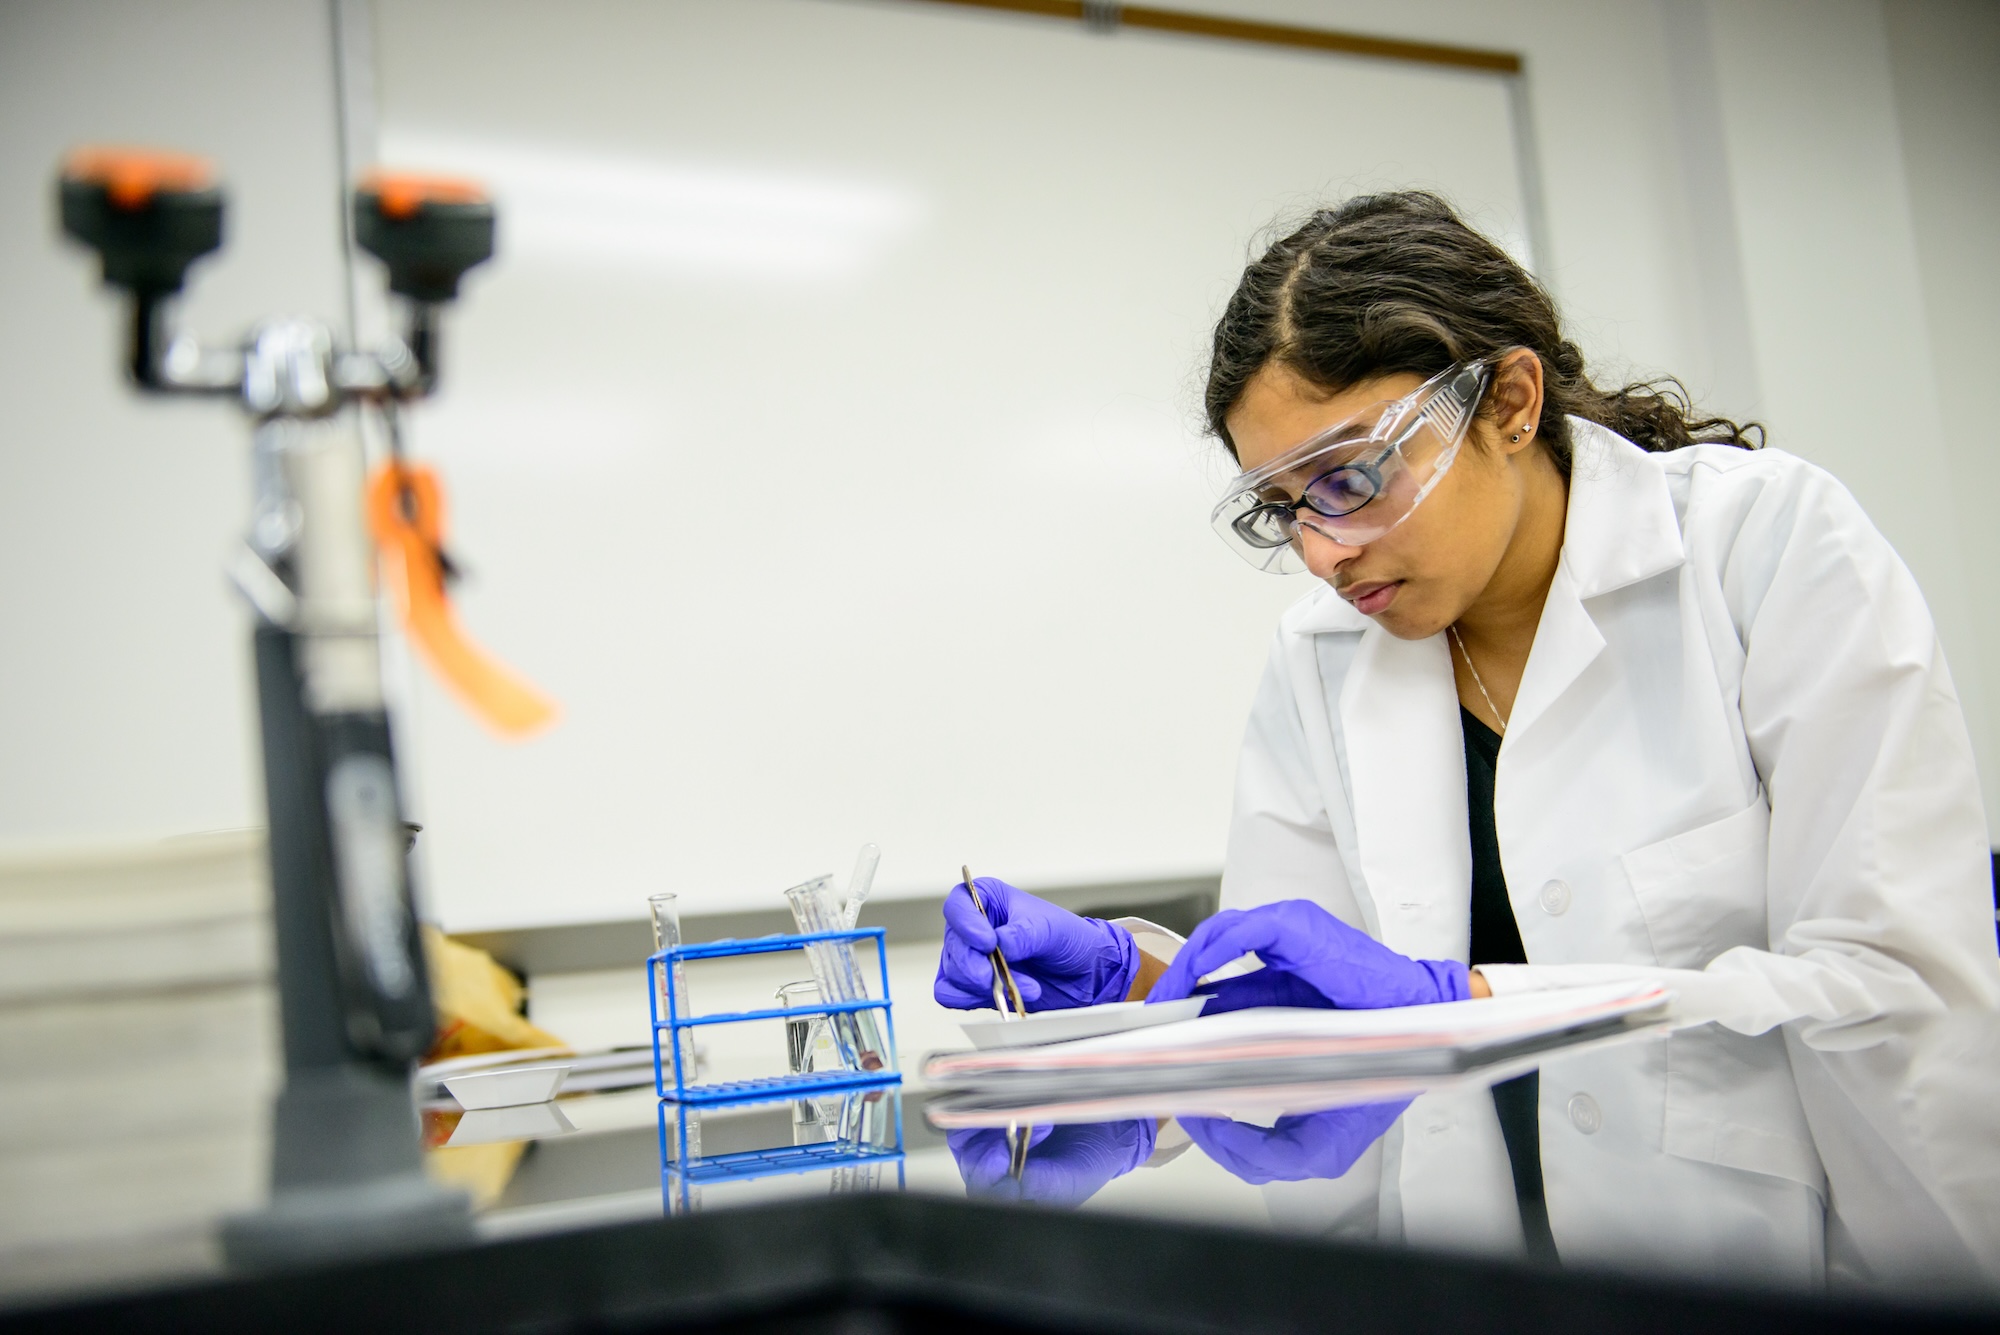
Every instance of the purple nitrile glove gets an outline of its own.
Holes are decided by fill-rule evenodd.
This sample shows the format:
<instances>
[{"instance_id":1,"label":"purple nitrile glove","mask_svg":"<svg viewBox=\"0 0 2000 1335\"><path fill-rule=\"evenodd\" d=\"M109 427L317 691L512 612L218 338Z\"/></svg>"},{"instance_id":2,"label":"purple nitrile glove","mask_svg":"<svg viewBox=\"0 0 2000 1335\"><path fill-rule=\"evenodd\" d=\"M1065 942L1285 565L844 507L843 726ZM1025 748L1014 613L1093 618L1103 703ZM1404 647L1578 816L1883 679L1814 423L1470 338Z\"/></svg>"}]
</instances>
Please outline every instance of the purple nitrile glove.
<instances>
[{"instance_id":1,"label":"purple nitrile glove","mask_svg":"<svg viewBox=\"0 0 2000 1335\"><path fill-rule=\"evenodd\" d=\"M1056 1127L1039 1125L1029 1130L1029 1149L1021 1179L1011 1178L1008 1133L1000 1128L949 1131L946 1141L971 1196L1028 1201L1064 1208L1076 1208L1112 1180L1134 1170L1152 1156L1157 1136L1157 1121L1149 1119Z\"/></svg>"},{"instance_id":2,"label":"purple nitrile glove","mask_svg":"<svg viewBox=\"0 0 2000 1335\"><path fill-rule=\"evenodd\" d=\"M1280 1117L1270 1129L1222 1118L1180 1117L1180 1125L1210 1159L1241 1180L1258 1185L1273 1181L1338 1178L1344 1175L1370 1146L1383 1135L1409 1105L1410 1101L1365 1105Z\"/></svg>"},{"instance_id":3,"label":"purple nitrile glove","mask_svg":"<svg viewBox=\"0 0 2000 1335\"><path fill-rule=\"evenodd\" d=\"M1333 1002L1297 975L1266 966L1246 974L1205 984L1201 990L1213 994L1201 1013L1206 1016L1259 1007L1333 1008Z\"/></svg>"},{"instance_id":4,"label":"purple nitrile glove","mask_svg":"<svg viewBox=\"0 0 2000 1335\"><path fill-rule=\"evenodd\" d=\"M993 969L987 956L997 940L1025 1004L1030 1010L1058 1010L1126 1000L1139 966L1139 951L1129 932L1102 920L1083 917L998 880L984 877L975 880L988 916L982 916L962 883L951 890L943 906L946 929L933 995L940 1004L963 1010L993 1005Z\"/></svg>"},{"instance_id":5,"label":"purple nitrile glove","mask_svg":"<svg viewBox=\"0 0 2000 1335\"><path fill-rule=\"evenodd\" d=\"M1275 978L1253 985L1254 974L1231 980L1232 1010L1248 1004L1319 1005L1345 1009L1371 1009L1469 999L1469 968L1458 961L1416 960L1395 952L1309 900L1289 900L1245 910L1224 910L1200 924L1150 992L1149 1002L1167 1001L1192 995L1198 979L1248 952L1255 952L1268 972L1290 975L1302 988ZM1271 1000L1248 1001L1254 995L1269 995ZM1316 993L1323 1001L1305 1000Z\"/></svg>"}]
</instances>

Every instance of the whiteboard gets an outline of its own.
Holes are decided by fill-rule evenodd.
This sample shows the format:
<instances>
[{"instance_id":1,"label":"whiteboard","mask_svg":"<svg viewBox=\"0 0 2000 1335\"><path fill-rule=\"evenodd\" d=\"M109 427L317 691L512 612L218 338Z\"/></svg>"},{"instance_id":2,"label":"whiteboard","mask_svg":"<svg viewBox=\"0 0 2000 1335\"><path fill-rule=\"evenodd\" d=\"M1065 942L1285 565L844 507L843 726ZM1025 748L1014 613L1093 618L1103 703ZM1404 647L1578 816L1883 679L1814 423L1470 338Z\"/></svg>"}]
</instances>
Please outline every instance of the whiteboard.
<instances>
[{"instance_id":1,"label":"whiteboard","mask_svg":"<svg viewBox=\"0 0 2000 1335\"><path fill-rule=\"evenodd\" d=\"M497 743L424 680L406 734L432 910L453 931L642 916L645 895L674 889L690 913L776 906L782 887L847 865L863 840L884 848L879 896L940 893L964 864L1033 887L1208 874L1220 869L1240 730L1280 611L1309 586L1251 571L1212 536L1205 517L1229 468L1199 429L1199 368L1209 332L1260 228L1361 188L1438 187L1516 251L1523 224L1504 84L1492 76L1070 25L917 4L774 0L548 4L396 0L377 9L379 153L385 164L465 170L490 182L501 206L500 253L449 320L445 394L412 417L413 449L445 473L468 627L563 702L561 726L521 746Z\"/></svg>"}]
</instances>

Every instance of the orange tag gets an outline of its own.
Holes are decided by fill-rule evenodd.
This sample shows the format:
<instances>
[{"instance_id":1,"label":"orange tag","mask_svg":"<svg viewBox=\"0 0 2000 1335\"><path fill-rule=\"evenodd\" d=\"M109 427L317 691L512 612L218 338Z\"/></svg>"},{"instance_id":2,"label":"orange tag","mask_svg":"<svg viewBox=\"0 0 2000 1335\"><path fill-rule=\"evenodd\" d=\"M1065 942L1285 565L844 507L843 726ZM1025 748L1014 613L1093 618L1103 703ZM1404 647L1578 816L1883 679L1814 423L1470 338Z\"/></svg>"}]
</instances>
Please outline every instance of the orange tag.
<instances>
[{"instance_id":1,"label":"orange tag","mask_svg":"<svg viewBox=\"0 0 2000 1335\"><path fill-rule=\"evenodd\" d=\"M459 625L446 592L441 553L445 508L437 476L430 468L392 463L380 468L368 487L367 510L370 526L383 559L384 577L394 589L409 633L436 672L475 716L505 736L524 737L553 722L559 713L555 703L471 641Z\"/></svg>"}]
</instances>

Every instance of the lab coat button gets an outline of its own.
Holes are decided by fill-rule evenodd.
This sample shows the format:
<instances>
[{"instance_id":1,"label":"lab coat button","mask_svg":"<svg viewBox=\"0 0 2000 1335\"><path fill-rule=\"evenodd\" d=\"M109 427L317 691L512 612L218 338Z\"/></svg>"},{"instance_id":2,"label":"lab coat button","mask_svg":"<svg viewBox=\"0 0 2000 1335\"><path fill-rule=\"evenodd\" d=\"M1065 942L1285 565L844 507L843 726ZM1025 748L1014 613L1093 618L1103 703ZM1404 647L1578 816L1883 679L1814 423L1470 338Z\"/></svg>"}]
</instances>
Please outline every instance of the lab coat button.
<instances>
[{"instance_id":1,"label":"lab coat button","mask_svg":"<svg viewBox=\"0 0 2000 1335\"><path fill-rule=\"evenodd\" d=\"M1578 1093L1567 1102L1567 1113L1574 1126L1585 1135L1595 1134L1602 1127L1602 1112L1596 1101L1588 1093Z\"/></svg>"},{"instance_id":2,"label":"lab coat button","mask_svg":"<svg viewBox=\"0 0 2000 1335\"><path fill-rule=\"evenodd\" d=\"M1539 904L1545 912L1553 916L1563 915L1571 905L1572 895L1569 885L1563 880L1555 879L1547 882L1539 892Z\"/></svg>"}]
</instances>

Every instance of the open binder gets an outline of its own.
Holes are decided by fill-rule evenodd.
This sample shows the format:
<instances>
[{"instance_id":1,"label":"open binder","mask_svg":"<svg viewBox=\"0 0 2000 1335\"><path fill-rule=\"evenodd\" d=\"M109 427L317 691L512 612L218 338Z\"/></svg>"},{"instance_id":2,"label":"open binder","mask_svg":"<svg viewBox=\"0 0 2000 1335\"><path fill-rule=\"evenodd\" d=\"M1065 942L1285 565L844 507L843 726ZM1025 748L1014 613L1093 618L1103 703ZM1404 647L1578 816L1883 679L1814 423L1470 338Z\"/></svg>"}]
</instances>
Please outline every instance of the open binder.
<instances>
[{"instance_id":1,"label":"open binder","mask_svg":"<svg viewBox=\"0 0 2000 1335\"><path fill-rule=\"evenodd\" d=\"M923 1079L931 1088L1021 1099L1075 1100L1103 1095L1454 1074L1542 1050L1656 1025L1664 1019L1672 994L1656 983L1612 984L1432 1005L1372 1010L1257 1008L1127 1032L1036 1047L931 1054L922 1065Z\"/></svg>"}]
</instances>

